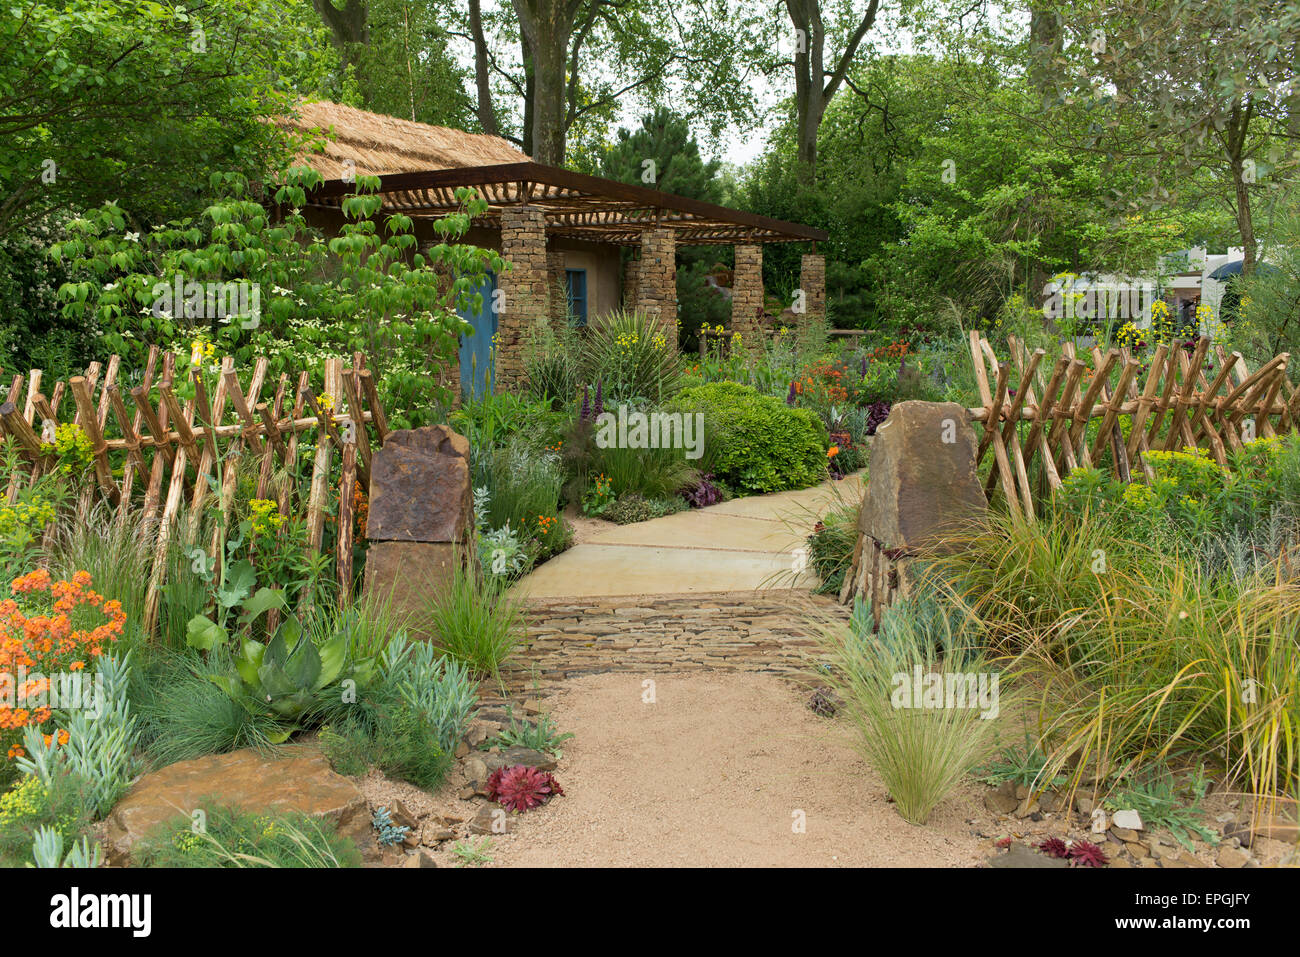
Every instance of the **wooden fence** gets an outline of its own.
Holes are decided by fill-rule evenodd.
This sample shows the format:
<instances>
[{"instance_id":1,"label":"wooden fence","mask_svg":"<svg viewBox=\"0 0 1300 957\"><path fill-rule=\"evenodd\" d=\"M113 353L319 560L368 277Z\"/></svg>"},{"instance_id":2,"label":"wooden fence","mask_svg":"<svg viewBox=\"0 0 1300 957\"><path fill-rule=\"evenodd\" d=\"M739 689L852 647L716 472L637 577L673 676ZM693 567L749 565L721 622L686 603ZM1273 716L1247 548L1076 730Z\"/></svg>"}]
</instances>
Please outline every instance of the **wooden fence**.
<instances>
[{"instance_id":1,"label":"wooden fence","mask_svg":"<svg viewBox=\"0 0 1300 957\"><path fill-rule=\"evenodd\" d=\"M117 507L117 520L124 523L136 504L142 531L156 539L144 624L146 633L153 634L169 542L183 502L190 502L189 520L180 532L188 544L197 542L205 500L216 483L216 463L224 462L218 506L223 524L230 513L238 479L237 459L252 455L260 462L255 497L263 500L273 491L281 516L294 506L292 491L282 483L271 489L276 468L293 469L301 435L314 431L315 452L306 510L308 549L321 551L330 488L329 477L335 448L342 456L336 551L341 602L350 597L352 573L352 509L354 482L366 488L373 454L389 431L375 382L362 353L356 353L347 369L342 358L325 359L323 372L324 394L318 397L303 370L291 389L289 374L282 374L266 401L268 361L259 356L242 384L232 358L223 359L211 397L199 368L176 370L176 355L153 346L138 384L126 389L135 411L129 409L120 383L120 357L90 364L86 374L55 383L48 398L42 391L42 370L14 375L6 392L0 387L0 439L15 442L24 460L23 472L12 476L2 500L12 504L24 479L31 481L56 464L48 447L54 443L61 412L87 436L91 449L91 465L77 505L82 516L97 496ZM194 395L182 403L174 390L178 373L191 379ZM216 555L215 533L207 551Z\"/></svg>"},{"instance_id":2,"label":"wooden fence","mask_svg":"<svg viewBox=\"0 0 1300 957\"><path fill-rule=\"evenodd\" d=\"M1118 479L1130 482L1135 472L1154 476L1145 453L1203 446L1221 464L1247 441L1287 433L1300 425L1300 394L1286 377L1289 354L1280 354L1252 373L1239 353L1225 354L1224 349L1202 336L1190 352L1176 345L1158 345L1147 369L1128 349L1091 350L1091 365L1077 355L1074 343L1068 341L1048 374L1042 367L1046 352L1038 348L1031 353L1015 338L1010 339L1013 366L998 359L988 341L975 331L970 333L970 348L982 407L969 409L970 418L982 426L977 462L991 451L995 460L984 489L989 498L999 486L1010 508L1035 518L1034 496L1043 498L1060 485L1062 476L1075 468L1107 465ZM1039 464L1036 484L1029 480L1036 456ZM1090 437L1088 424L1100 418L1099 428ZM1212 351L1215 368L1206 367ZM1129 424L1127 437L1120 423Z\"/></svg>"}]
</instances>

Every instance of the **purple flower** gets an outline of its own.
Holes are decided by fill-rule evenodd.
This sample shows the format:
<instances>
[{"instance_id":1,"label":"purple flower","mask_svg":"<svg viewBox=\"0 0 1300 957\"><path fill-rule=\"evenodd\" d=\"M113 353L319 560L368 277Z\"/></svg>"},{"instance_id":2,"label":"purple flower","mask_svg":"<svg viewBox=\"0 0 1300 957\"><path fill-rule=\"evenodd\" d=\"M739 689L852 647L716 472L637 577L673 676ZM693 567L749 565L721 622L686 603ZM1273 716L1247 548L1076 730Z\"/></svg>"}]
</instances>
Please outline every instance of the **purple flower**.
<instances>
[{"instance_id":1,"label":"purple flower","mask_svg":"<svg viewBox=\"0 0 1300 957\"><path fill-rule=\"evenodd\" d=\"M591 419L591 411L588 386L584 385L583 396L583 400L580 412L580 420L587 421Z\"/></svg>"},{"instance_id":2,"label":"purple flower","mask_svg":"<svg viewBox=\"0 0 1300 957\"><path fill-rule=\"evenodd\" d=\"M604 413L603 398L603 379L598 381L593 412L593 417L597 418Z\"/></svg>"},{"instance_id":3,"label":"purple flower","mask_svg":"<svg viewBox=\"0 0 1300 957\"><path fill-rule=\"evenodd\" d=\"M860 373L864 378L867 374L868 370L868 361L865 356L860 359Z\"/></svg>"},{"instance_id":4,"label":"purple flower","mask_svg":"<svg viewBox=\"0 0 1300 957\"><path fill-rule=\"evenodd\" d=\"M792 380L790 384L786 400L786 405L793 407L796 403L796 393L795 382Z\"/></svg>"}]
</instances>

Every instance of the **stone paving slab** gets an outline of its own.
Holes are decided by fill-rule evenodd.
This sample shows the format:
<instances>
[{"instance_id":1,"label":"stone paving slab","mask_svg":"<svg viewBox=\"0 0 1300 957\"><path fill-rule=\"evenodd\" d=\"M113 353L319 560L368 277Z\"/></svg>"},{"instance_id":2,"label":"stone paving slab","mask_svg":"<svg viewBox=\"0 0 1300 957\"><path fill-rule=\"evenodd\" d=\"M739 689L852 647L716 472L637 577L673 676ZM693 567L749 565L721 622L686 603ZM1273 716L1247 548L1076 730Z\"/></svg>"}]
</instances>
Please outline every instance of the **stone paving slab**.
<instances>
[{"instance_id":1,"label":"stone paving slab","mask_svg":"<svg viewBox=\"0 0 1300 957\"><path fill-rule=\"evenodd\" d=\"M581 544L551 559L513 586L512 592L523 598L582 597L617 595L655 595L726 591L751 591L758 588L809 588L816 582L807 572L797 576L791 572L792 560L787 552L727 550L696 547L659 547L636 545Z\"/></svg>"},{"instance_id":2,"label":"stone paving slab","mask_svg":"<svg viewBox=\"0 0 1300 957\"><path fill-rule=\"evenodd\" d=\"M802 545L814 522L838 501L861 500L862 471L838 482L828 482L810 489L737 499L704 509L687 511L641 523L601 530L589 541L572 548L535 569L511 589L517 596L529 599L623 595L668 595L701 592L738 592L778 589L792 590L811 589L817 581L809 572L794 573L795 550Z\"/></svg>"}]
</instances>

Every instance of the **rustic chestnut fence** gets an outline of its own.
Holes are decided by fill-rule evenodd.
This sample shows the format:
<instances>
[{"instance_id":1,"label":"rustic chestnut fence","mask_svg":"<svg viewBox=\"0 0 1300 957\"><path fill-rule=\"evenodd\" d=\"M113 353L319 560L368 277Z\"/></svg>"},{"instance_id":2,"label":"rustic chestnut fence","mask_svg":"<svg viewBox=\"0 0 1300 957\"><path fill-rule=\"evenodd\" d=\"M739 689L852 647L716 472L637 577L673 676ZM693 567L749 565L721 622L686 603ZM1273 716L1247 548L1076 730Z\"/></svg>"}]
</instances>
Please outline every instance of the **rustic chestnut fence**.
<instances>
[{"instance_id":1,"label":"rustic chestnut fence","mask_svg":"<svg viewBox=\"0 0 1300 957\"><path fill-rule=\"evenodd\" d=\"M356 482L367 488L372 457L388 433L387 420L364 355L356 352L347 368L341 357L324 360L322 396L314 393L307 370L298 374L294 386L285 372L265 400L269 360L259 356L242 382L231 357L223 359L211 394L198 367L177 371L176 354L151 347L139 383L127 389L134 412L124 399L119 356L91 364L84 375L56 382L47 398L40 369L13 376L6 393L0 385L0 439L15 442L24 463L21 471L11 477L3 501L12 505L24 480L31 481L56 465L52 449L62 413L86 435L91 449L91 465L77 505L83 516L97 496L115 506L119 523L136 513L143 533L154 537L155 549L144 623L146 634L154 631L168 547L183 502L190 502L189 520L180 532L189 544L198 540L206 497L216 491L216 463L224 462L217 504L223 524L230 514L238 479L237 460L250 455L260 462L255 497L264 500L272 490L282 517L301 504L286 483L271 484L275 469L293 469L301 436L313 432L315 452L306 506L308 549L320 552L331 491L329 479L335 449L341 453L336 552L341 601L350 595L352 572L353 489ZM193 382L193 396L182 401L175 392L178 373ZM216 552L215 532L208 552Z\"/></svg>"},{"instance_id":2,"label":"rustic chestnut fence","mask_svg":"<svg viewBox=\"0 0 1300 957\"><path fill-rule=\"evenodd\" d=\"M1067 341L1045 381L1044 349L1029 351L1014 337L1009 339L1014 366L998 359L988 341L972 330L970 348L982 407L968 409L970 419L983 427L976 458L977 464L991 451L995 459L984 488L989 497L1000 486L1011 511L1021 510L1031 521L1035 515L1034 498L1050 495L1070 469L1107 464L1118 480L1130 481L1135 471L1154 477L1145 453L1203 445L1218 463L1225 464L1229 450L1240 450L1246 441L1287 433L1300 425L1300 394L1286 377L1289 355L1283 352L1252 373L1239 353L1225 354L1223 347L1202 336L1191 351L1166 344L1157 347L1148 368L1127 349L1091 350L1091 365L1076 354L1075 344ZM1036 490L1031 484L1029 471L1037 455L1040 465ZM1101 425L1090 438L1088 425L1098 418ZM1216 362L1213 370L1206 366L1212 350ZM1129 425L1127 437L1120 423Z\"/></svg>"}]
</instances>

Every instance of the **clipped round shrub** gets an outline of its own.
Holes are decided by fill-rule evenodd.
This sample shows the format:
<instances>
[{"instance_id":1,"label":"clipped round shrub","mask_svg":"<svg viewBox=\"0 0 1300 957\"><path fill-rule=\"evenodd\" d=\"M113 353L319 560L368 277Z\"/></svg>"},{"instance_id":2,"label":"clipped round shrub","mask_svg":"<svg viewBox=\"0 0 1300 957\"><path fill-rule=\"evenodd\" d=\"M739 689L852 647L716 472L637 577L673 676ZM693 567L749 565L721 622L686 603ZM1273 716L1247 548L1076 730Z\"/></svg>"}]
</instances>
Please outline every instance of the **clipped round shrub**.
<instances>
[{"instance_id":1,"label":"clipped round shrub","mask_svg":"<svg viewBox=\"0 0 1300 957\"><path fill-rule=\"evenodd\" d=\"M681 391L671 404L672 410L688 413L703 412L705 419L705 447L701 466L741 494L765 493L813 486L826 478L828 432L818 416L806 409L792 407L775 397L759 393L755 389L732 382L718 382Z\"/></svg>"}]
</instances>

